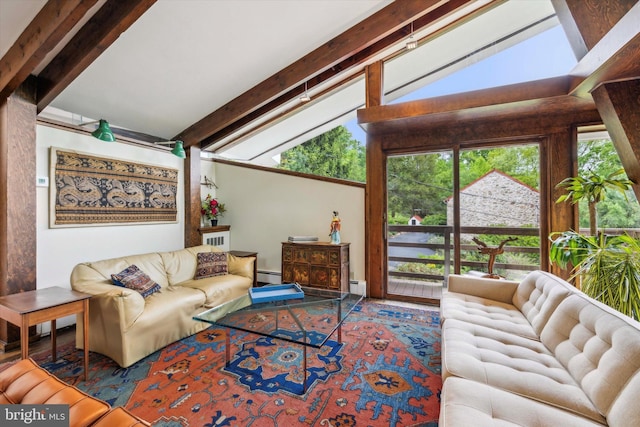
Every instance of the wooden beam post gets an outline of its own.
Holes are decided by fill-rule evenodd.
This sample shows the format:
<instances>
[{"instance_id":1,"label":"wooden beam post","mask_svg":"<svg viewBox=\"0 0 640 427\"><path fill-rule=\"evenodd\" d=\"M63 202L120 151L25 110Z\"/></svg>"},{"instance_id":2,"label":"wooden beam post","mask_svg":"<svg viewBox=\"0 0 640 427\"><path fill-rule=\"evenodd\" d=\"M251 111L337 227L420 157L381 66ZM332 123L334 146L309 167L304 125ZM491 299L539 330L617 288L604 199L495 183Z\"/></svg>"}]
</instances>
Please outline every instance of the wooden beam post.
<instances>
[{"instance_id":1,"label":"wooden beam post","mask_svg":"<svg viewBox=\"0 0 640 427\"><path fill-rule=\"evenodd\" d=\"M382 149L382 142L380 138L367 134L366 143L366 177L365 200L365 276L368 286L368 295L375 298L382 298L386 296L386 258L385 249L387 240L386 233L386 157ZM366 67L365 71L366 85L365 104L367 108L382 105L383 101L383 71L384 65L381 60Z\"/></svg>"},{"instance_id":2,"label":"wooden beam post","mask_svg":"<svg viewBox=\"0 0 640 427\"><path fill-rule=\"evenodd\" d=\"M202 244L202 237L199 231L201 217L200 206L201 200L200 189L201 169L200 148L196 146L190 146L185 148L187 155L184 168L184 178L185 200L184 213L185 217L184 240L185 247L196 246Z\"/></svg>"},{"instance_id":3,"label":"wooden beam post","mask_svg":"<svg viewBox=\"0 0 640 427\"><path fill-rule=\"evenodd\" d=\"M577 230L579 226L577 205L569 203L558 203L554 202L565 192L555 187L559 182L568 177L576 176L578 172L577 167L577 127L571 127L562 132L556 132L549 135L542 147L543 152L546 158L544 173L541 177L541 196L545 199L541 200L541 210L546 213L541 219L541 258L541 267L549 266L549 271L567 280L571 272L566 269L561 269L556 265L549 265L548 257L550 242L544 243L549 233L558 231Z\"/></svg>"},{"instance_id":4,"label":"wooden beam post","mask_svg":"<svg viewBox=\"0 0 640 427\"><path fill-rule=\"evenodd\" d=\"M37 247L36 232L36 195L35 191L36 173L36 125L35 82L29 81L20 87L10 97L0 100L0 296L36 289L36 252ZM2 320L0 324L0 351L19 345L20 335L18 328Z\"/></svg>"}]
</instances>

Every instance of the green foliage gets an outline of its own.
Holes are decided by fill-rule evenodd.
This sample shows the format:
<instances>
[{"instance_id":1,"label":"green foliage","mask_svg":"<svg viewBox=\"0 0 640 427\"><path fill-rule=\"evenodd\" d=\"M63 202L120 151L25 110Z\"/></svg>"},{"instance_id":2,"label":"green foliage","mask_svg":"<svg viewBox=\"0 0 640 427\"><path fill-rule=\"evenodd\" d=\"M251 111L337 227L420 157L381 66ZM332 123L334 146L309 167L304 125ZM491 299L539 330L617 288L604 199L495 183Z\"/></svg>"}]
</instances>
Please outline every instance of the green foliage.
<instances>
[{"instance_id":1,"label":"green foliage","mask_svg":"<svg viewBox=\"0 0 640 427\"><path fill-rule=\"evenodd\" d=\"M388 194L389 217L393 217L397 215L411 215L415 212L419 212L421 216L437 214L446 214L446 207L441 201L451 195L451 179L444 188L438 183L434 181L433 177L437 170L438 154L428 154L426 155L419 155L392 157L387 160Z\"/></svg>"},{"instance_id":2,"label":"green foliage","mask_svg":"<svg viewBox=\"0 0 640 427\"><path fill-rule=\"evenodd\" d=\"M614 191L608 193L606 199L600 200L597 207L596 220L600 228L640 228L640 207L632 190L624 193ZM579 171L577 175L585 177L593 174L603 177L609 176L622 168L620 159L611 141L607 139L597 139L578 143L578 157ZM590 227L589 211L588 202L586 198L579 201L579 227L584 228ZM626 176L620 174L619 178L625 180Z\"/></svg>"},{"instance_id":3,"label":"green foliage","mask_svg":"<svg viewBox=\"0 0 640 427\"><path fill-rule=\"evenodd\" d=\"M423 218L422 225L446 225L447 223L447 217L446 213L436 213L438 214L429 215Z\"/></svg>"},{"instance_id":4,"label":"green foliage","mask_svg":"<svg viewBox=\"0 0 640 427\"><path fill-rule=\"evenodd\" d=\"M560 233L553 233L550 238L556 237L551 244L550 259L564 268L570 263L574 266L571 279L580 278L582 292L596 299L630 317L640 321L640 242L628 235L612 236L601 233L596 236L587 236L571 231Z\"/></svg>"},{"instance_id":5,"label":"green foliage","mask_svg":"<svg viewBox=\"0 0 640 427\"><path fill-rule=\"evenodd\" d=\"M400 214L388 217L387 223L390 225L407 225L409 221L410 218L408 216L400 215L399 215Z\"/></svg>"},{"instance_id":6,"label":"green foliage","mask_svg":"<svg viewBox=\"0 0 640 427\"><path fill-rule=\"evenodd\" d=\"M580 176L567 178L556 185L556 188L563 188L568 192L562 195L557 199L556 203L568 201L574 204L586 199L588 204L589 214L589 222L591 235L595 235L598 227L598 216L597 207L600 202L605 200L608 192L612 190L621 193L627 201L625 191L630 190L633 183L627 179L623 168L621 168L604 177L591 172L587 177Z\"/></svg>"},{"instance_id":7,"label":"green foliage","mask_svg":"<svg viewBox=\"0 0 640 427\"><path fill-rule=\"evenodd\" d=\"M580 176L567 178L559 183L556 187L565 189L567 194L562 195L558 198L557 203L565 201L569 201L574 204L585 198L590 203L598 203L606 199L607 191L610 190L620 191L623 195L626 190L630 189L632 182L626 178L625 171L621 168L611 173L605 177L592 173L585 178Z\"/></svg>"},{"instance_id":8,"label":"green foliage","mask_svg":"<svg viewBox=\"0 0 640 427\"><path fill-rule=\"evenodd\" d=\"M351 133L343 126L339 126L281 154L280 168L300 172L361 182L366 182L365 149L357 140L353 139Z\"/></svg>"},{"instance_id":9,"label":"green foliage","mask_svg":"<svg viewBox=\"0 0 640 427\"><path fill-rule=\"evenodd\" d=\"M528 145L501 147L488 149L468 150L460 152L460 176L461 186L464 187L495 168L506 174L528 185L533 188L539 188L539 155L537 145L533 144Z\"/></svg>"}]
</instances>

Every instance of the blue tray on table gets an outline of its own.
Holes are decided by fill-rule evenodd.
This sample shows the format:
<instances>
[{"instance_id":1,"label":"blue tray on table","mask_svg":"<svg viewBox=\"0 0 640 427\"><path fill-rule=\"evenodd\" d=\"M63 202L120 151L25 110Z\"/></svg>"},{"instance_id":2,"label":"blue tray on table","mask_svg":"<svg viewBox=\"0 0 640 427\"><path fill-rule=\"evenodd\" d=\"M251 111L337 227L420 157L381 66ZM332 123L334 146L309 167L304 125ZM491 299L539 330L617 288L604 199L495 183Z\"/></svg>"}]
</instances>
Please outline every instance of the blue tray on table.
<instances>
[{"instance_id":1,"label":"blue tray on table","mask_svg":"<svg viewBox=\"0 0 640 427\"><path fill-rule=\"evenodd\" d=\"M293 299L300 299L304 297L304 292L297 283L289 283L291 284L273 285L267 285L262 287L249 289L249 293L253 303L257 303L277 301Z\"/></svg>"}]
</instances>

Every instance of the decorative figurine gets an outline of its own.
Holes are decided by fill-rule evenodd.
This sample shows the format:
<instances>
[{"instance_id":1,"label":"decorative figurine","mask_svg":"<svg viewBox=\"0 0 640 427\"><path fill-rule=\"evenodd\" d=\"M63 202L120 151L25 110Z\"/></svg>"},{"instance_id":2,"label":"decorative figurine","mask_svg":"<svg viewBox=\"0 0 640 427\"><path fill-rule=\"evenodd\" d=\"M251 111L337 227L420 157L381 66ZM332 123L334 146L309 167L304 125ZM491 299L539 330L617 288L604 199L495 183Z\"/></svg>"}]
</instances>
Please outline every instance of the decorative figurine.
<instances>
[{"instance_id":1,"label":"decorative figurine","mask_svg":"<svg viewBox=\"0 0 640 427\"><path fill-rule=\"evenodd\" d=\"M488 268L488 273L487 277L497 279L502 278L497 274L493 274L493 268L495 261L496 256L500 254L504 253L504 245L509 242L517 240L518 239L514 237L510 237L504 240L500 243L498 247L490 247L485 243L475 237L471 239L480 246L477 248L480 253L489 255Z\"/></svg>"},{"instance_id":2,"label":"decorative figurine","mask_svg":"<svg viewBox=\"0 0 640 427\"><path fill-rule=\"evenodd\" d=\"M330 229L331 244L340 244L341 240L340 237L341 221L338 215L338 211L333 211L333 218L331 222Z\"/></svg>"}]
</instances>

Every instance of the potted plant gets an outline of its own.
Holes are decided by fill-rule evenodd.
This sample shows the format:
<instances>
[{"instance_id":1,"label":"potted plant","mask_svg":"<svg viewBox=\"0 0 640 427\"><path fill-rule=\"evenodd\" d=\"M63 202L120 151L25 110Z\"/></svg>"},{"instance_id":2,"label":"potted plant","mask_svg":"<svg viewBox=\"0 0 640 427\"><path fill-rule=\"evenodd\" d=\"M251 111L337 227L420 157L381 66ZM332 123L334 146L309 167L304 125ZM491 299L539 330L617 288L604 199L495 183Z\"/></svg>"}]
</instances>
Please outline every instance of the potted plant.
<instances>
[{"instance_id":1,"label":"potted plant","mask_svg":"<svg viewBox=\"0 0 640 427\"><path fill-rule=\"evenodd\" d=\"M221 217L226 211L225 205L214 198L209 194L205 198L201 203L201 214L209 220L211 221L211 225L213 226L217 225L218 217Z\"/></svg>"},{"instance_id":2,"label":"potted plant","mask_svg":"<svg viewBox=\"0 0 640 427\"><path fill-rule=\"evenodd\" d=\"M597 232L597 204L605 198L608 191L612 190L621 192L626 196L625 191L631 188L632 181L621 177L625 170L621 169L604 178L592 173L588 178L579 177L568 178L559 183L556 187L568 189L568 193L558 198L557 203L568 201L574 204L584 199L589 205L590 235L586 236L573 230L551 233L550 260L564 269L570 264L574 267L570 280L579 279L581 290L586 294L635 319L640 321L640 241L626 234L615 236Z\"/></svg>"}]
</instances>

